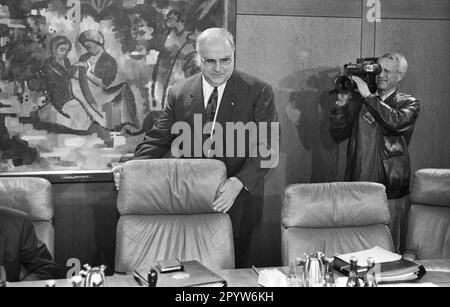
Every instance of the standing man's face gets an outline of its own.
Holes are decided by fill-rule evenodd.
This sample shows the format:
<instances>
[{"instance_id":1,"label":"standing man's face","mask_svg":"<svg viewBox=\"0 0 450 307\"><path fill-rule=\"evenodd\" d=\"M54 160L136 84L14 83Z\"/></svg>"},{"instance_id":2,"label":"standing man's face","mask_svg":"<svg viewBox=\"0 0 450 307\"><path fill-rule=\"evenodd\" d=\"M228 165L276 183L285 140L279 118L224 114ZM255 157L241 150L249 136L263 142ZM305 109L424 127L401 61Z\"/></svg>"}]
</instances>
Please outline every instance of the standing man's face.
<instances>
[{"instance_id":1,"label":"standing man's face","mask_svg":"<svg viewBox=\"0 0 450 307\"><path fill-rule=\"evenodd\" d=\"M388 92L393 89L397 87L399 83L402 79L402 75L399 71L397 61L386 58L380 58L378 62L382 67L382 73L376 77L376 81L378 89L384 92Z\"/></svg>"},{"instance_id":2,"label":"standing man's face","mask_svg":"<svg viewBox=\"0 0 450 307\"><path fill-rule=\"evenodd\" d=\"M215 38L209 40L202 49L200 54L201 60L200 68L204 77L209 84L215 87L218 87L226 83L233 73L234 69L234 51L228 40L221 38Z\"/></svg>"}]
</instances>

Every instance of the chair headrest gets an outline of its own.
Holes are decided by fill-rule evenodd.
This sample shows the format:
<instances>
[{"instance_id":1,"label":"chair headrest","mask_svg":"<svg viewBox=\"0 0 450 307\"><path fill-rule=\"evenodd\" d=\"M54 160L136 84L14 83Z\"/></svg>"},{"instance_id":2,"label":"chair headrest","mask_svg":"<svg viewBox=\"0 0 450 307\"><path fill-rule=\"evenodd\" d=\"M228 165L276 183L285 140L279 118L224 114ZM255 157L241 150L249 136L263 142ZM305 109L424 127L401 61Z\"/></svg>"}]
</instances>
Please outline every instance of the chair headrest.
<instances>
[{"instance_id":1,"label":"chair headrest","mask_svg":"<svg viewBox=\"0 0 450 307\"><path fill-rule=\"evenodd\" d=\"M26 213L32 221L48 221L52 220L54 215L51 191L51 184L47 179L40 178L12 177L10 178L0 178L0 206L12 208Z\"/></svg>"},{"instance_id":2,"label":"chair headrest","mask_svg":"<svg viewBox=\"0 0 450 307\"><path fill-rule=\"evenodd\" d=\"M411 197L412 203L448 207L450 207L450 169L421 169L421 170L416 171L411 189Z\"/></svg>"},{"instance_id":3,"label":"chair headrest","mask_svg":"<svg viewBox=\"0 0 450 307\"><path fill-rule=\"evenodd\" d=\"M217 160L203 159L167 159L163 160L138 160L125 163L121 175L120 189L118 199L118 209L121 215L165 215L188 214L213 213L212 206L221 185L227 178L226 168L223 162Z\"/></svg>"},{"instance_id":4,"label":"chair headrest","mask_svg":"<svg viewBox=\"0 0 450 307\"><path fill-rule=\"evenodd\" d=\"M347 183L300 184L291 186L287 188L284 194L282 213L282 225L287 228L294 227L316 228L339 227L355 227L371 225L388 224L390 217L385 187L375 183L355 182Z\"/></svg>"}]
</instances>

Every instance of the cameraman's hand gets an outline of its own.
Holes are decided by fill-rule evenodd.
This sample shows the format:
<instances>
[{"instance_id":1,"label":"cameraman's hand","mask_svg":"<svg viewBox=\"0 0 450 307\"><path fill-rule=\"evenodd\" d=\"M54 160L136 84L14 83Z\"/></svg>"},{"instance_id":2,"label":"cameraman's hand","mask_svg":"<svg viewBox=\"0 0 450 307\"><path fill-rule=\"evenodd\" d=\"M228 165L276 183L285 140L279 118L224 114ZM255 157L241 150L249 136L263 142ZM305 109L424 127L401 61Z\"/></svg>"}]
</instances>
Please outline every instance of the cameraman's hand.
<instances>
[{"instance_id":1,"label":"cameraman's hand","mask_svg":"<svg viewBox=\"0 0 450 307\"><path fill-rule=\"evenodd\" d=\"M347 105L352 95L351 94L351 93L346 94L340 93L339 92L337 96L338 100L336 103L337 106L339 107L343 107Z\"/></svg>"},{"instance_id":2,"label":"cameraman's hand","mask_svg":"<svg viewBox=\"0 0 450 307\"><path fill-rule=\"evenodd\" d=\"M355 76L353 76L351 77L356 84L358 88L358 90L361 96L364 98L365 98L372 94L371 93L366 82L359 77Z\"/></svg>"},{"instance_id":3,"label":"cameraman's hand","mask_svg":"<svg viewBox=\"0 0 450 307\"><path fill-rule=\"evenodd\" d=\"M115 185L117 190L118 191L120 187L120 181L122 169L122 166L117 166L113 168L112 171L114 178Z\"/></svg>"}]
</instances>

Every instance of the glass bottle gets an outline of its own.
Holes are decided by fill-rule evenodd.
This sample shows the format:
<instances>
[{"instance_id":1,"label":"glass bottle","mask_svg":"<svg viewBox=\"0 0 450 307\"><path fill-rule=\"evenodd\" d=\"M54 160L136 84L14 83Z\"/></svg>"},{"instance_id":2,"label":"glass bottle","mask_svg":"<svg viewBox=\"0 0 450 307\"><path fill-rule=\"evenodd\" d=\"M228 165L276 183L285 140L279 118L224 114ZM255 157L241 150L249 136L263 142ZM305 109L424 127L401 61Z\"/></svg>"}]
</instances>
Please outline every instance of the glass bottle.
<instances>
[{"instance_id":1,"label":"glass bottle","mask_svg":"<svg viewBox=\"0 0 450 307\"><path fill-rule=\"evenodd\" d=\"M372 258L368 258L367 261L367 265L368 269L366 274L365 276L365 280L364 287L378 287L376 276L375 264L375 260Z\"/></svg>"},{"instance_id":2,"label":"glass bottle","mask_svg":"<svg viewBox=\"0 0 450 307\"><path fill-rule=\"evenodd\" d=\"M334 274L334 258L325 258L326 267L325 274L325 287L336 287L335 279Z\"/></svg>"},{"instance_id":3,"label":"glass bottle","mask_svg":"<svg viewBox=\"0 0 450 307\"><path fill-rule=\"evenodd\" d=\"M158 279L158 274L157 272L153 267L148 274L148 278L147 279L149 288L150 287L156 287Z\"/></svg>"},{"instance_id":4,"label":"glass bottle","mask_svg":"<svg viewBox=\"0 0 450 307\"><path fill-rule=\"evenodd\" d=\"M358 275L358 267L357 265L358 261L356 257L352 257L350 261L350 268L349 275L346 286L349 287L360 287L360 285Z\"/></svg>"}]
</instances>

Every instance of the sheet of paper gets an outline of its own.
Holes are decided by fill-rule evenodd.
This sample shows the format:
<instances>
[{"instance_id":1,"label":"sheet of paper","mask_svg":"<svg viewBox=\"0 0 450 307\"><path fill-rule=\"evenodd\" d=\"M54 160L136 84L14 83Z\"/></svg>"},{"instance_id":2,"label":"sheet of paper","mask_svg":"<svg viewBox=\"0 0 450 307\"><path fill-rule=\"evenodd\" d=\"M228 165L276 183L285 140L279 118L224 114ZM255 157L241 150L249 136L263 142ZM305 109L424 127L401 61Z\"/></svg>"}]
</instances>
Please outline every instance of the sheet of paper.
<instances>
[{"instance_id":1,"label":"sheet of paper","mask_svg":"<svg viewBox=\"0 0 450 307\"><path fill-rule=\"evenodd\" d=\"M388 284L379 284L378 287L390 288L391 287L439 287L435 284L431 283L392 283ZM347 279L349 278L345 277L339 277L335 279L336 285L336 287L340 288L341 287L346 287ZM361 285L362 287L362 282Z\"/></svg>"},{"instance_id":2,"label":"sheet of paper","mask_svg":"<svg viewBox=\"0 0 450 307\"><path fill-rule=\"evenodd\" d=\"M367 266L367 260L370 256L374 259L377 264L391 262L400 260L402 257L401 255L393 253L377 246L374 248L358 252L336 256L349 264L352 257L356 257L358 260L358 266Z\"/></svg>"}]
</instances>

